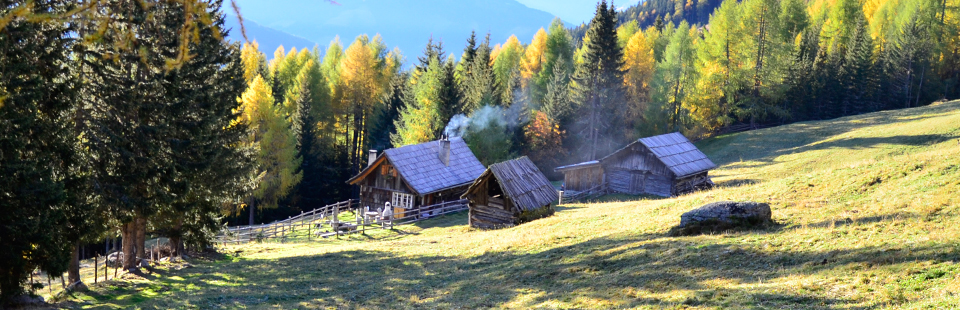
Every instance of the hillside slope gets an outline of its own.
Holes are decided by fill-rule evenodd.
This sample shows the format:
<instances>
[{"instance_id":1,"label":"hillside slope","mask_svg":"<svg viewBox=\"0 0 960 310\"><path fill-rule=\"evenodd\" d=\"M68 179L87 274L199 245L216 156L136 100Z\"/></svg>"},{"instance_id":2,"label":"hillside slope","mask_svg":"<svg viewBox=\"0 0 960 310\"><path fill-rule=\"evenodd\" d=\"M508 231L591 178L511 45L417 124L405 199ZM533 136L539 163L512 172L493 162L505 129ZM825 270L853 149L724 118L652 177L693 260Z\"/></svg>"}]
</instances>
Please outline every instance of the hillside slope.
<instances>
[{"instance_id":1,"label":"hillside slope","mask_svg":"<svg viewBox=\"0 0 960 310\"><path fill-rule=\"evenodd\" d=\"M795 309L950 308L960 303L960 197L960 101L906 110L881 112L833 120L802 123L718 137L699 142L699 147L721 167L712 173L719 188L675 198L559 206L557 215L512 228L492 231L466 229L465 213L443 217L424 224L336 240L226 247L229 258L178 271L168 265L150 282L135 279L120 285L94 286L94 292L78 297L92 302L93 309L136 305L142 308L334 308L491 308L772 308ZM680 214L699 205L718 200L751 200L771 203L777 225L753 231L683 237L668 236L668 229L678 223Z\"/></svg>"}]
</instances>

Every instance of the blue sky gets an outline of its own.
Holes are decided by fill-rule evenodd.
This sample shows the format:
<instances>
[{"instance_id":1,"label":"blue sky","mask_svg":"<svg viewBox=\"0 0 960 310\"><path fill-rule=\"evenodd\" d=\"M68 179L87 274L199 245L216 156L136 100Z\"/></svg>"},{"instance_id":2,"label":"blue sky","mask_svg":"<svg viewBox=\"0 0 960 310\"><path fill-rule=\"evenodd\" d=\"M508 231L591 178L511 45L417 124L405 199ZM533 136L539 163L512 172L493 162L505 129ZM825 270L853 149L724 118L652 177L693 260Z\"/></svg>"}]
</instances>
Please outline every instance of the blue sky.
<instances>
[{"instance_id":1,"label":"blue sky","mask_svg":"<svg viewBox=\"0 0 960 310\"><path fill-rule=\"evenodd\" d=\"M587 22L594 16L596 5L600 0L516 0L531 8L542 10L559 17L565 21L573 25L578 25L583 22ZM623 0L615 2L615 6L625 8L628 6L636 4L640 0Z\"/></svg>"}]
</instances>

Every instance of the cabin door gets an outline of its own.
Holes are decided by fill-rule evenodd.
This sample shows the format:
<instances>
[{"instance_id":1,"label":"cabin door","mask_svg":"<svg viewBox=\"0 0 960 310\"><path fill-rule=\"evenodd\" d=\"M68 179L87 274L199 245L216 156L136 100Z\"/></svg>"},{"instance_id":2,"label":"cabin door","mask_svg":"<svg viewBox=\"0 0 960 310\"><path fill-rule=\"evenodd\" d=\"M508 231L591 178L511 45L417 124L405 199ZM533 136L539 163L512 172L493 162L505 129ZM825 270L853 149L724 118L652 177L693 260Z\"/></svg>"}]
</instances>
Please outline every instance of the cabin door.
<instances>
[{"instance_id":1,"label":"cabin door","mask_svg":"<svg viewBox=\"0 0 960 310\"><path fill-rule=\"evenodd\" d=\"M646 171L634 170L630 172L630 188L629 193L634 195L638 195L644 193L644 187L645 183Z\"/></svg>"}]
</instances>

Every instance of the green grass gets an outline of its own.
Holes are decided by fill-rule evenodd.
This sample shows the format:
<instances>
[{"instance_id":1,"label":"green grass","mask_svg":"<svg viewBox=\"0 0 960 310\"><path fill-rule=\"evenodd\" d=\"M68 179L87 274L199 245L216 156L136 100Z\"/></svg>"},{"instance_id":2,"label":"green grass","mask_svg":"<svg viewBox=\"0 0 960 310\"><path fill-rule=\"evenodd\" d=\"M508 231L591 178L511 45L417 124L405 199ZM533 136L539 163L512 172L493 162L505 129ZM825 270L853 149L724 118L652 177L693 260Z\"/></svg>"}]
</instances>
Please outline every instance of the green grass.
<instances>
[{"instance_id":1,"label":"green grass","mask_svg":"<svg viewBox=\"0 0 960 310\"><path fill-rule=\"evenodd\" d=\"M711 173L718 188L675 198L613 197L600 202L559 206L556 215L508 229L485 231L467 229L465 212L391 230L370 230L367 234L325 239L294 238L285 243L270 242L222 247L226 257L212 261L193 261L194 267L177 270L175 265L164 265L147 279L131 279L93 287L91 292L77 295L61 306L100 309L125 308L159 309L182 308L210 309L231 308L272 309L359 308L369 309L422 308L628 308L651 309L872 309L877 308L908 309L953 308L960 303L960 163L960 101L921 108L877 113L826 121L801 123L702 140L698 145L720 167ZM667 231L679 222L679 215L702 204L722 200L749 200L771 203L776 224L764 229L672 238Z\"/></svg>"}]
</instances>

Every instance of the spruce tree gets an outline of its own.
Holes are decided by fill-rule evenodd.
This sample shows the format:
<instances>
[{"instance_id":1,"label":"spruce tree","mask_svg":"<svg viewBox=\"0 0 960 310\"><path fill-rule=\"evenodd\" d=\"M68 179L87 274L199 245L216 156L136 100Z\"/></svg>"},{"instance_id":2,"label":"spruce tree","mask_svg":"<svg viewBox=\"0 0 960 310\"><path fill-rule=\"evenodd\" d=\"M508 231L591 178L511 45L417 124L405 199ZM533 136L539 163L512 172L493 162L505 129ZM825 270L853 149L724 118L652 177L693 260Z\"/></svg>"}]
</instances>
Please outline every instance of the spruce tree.
<instances>
[{"instance_id":1,"label":"spruce tree","mask_svg":"<svg viewBox=\"0 0 960 310\"><path fill-rule=\"evenodd\" d=\"M66 271L70 254L84 228L77 226L88 220L89 212L85 205L77 205L74 195L81 194L76 187L84 182L72 170L83 164L78 156L74 112L78 105L76 72L71 65L70 56L73 29L55 20L49 19L28 20L14 17L0 31L0 133L0 197L0 248L4 249L0 255L0 307L10 298L23 293L22 285L35 267L44 270L49 274L61 274ZM0 9L0 15L8 16L12 8L30 3L35 14L56 14L66 12L72 8L66 1L4 1Z\"/></svg>"},{"instance_id":2,"label":"spruce tree","mask_svg":"<svg viewBox=\"0 0 960 310\"><path fill-rule=\"evenodd\" d=\"M457 114L461 113L468 114L477 109L486 105L499 105L500 96L497 87L496 79L490 59L491 47L488 33L485 39L475 51L475 55L469 58L465 56L464 59L469 59L469 62L460 62L462 67L467 68L463 73L462 82L459 83L460 91L462 95L460 108L452 114Z\"/></svg>"},{"instance_id":3,"label":"spruce tree","mask_svg":"<svg viewBox=\"0 0 960 310\"><path fill-rule=\"evenodd\" d=\"M161 210L154 224L166 233L175 252L179 252L184 244L200 249L205 248L219 230L219 214L223 204L240 203L234 199L247 188L252 166L252 149L238 147L247 130L242 124L235 124L240 106L237 100L246 86L239 46L230 44L220 39L227 35L221 1L214 1L208 9L208 13L212 20L212 25L199 25L199 39L190 43L191 54L196 55L178 68L171 70L164 75L164 95L179 114L173 115L171 125L175 129L168 138L176 142L169 145L174 165L173 186L176 196L169 206ZM181 5L173 4L168 7L163 7L154 15L163 20L170 30L183 26L185 14Z\"/></svg>"},{"instance_id":4,"label":"spruce tree","mask_svg":"<svg viewBox=\"0 0 960 310\"><path fill-rule=\"evenodd\" d=\"M858 114L878 110L875 105L874 94L876 89L873 50L873 42L866 27L866 21L862 18L856 22L856 28L850 38L844 61L844 66L840 74L845 89L843 94L842 115Z\"/></svg>"},{"instance_id":5,"label":"spruce tree","mask_svg":"<svg viewBox=\"0 0 960 310\"><path fill-rule=\"evenodd\" d=\"M156 214L162 206L168 206L174 202L175 194L171 187L180 186L175 176L176 163L171 147L180 128L174 125L175 117L190 108L168 99L164 76L169 72L169 60L177 56L178 35L164 23L163 14L155 14L165 6L159 5L145 7L126 1L119 1L103 7L99 13L112 17L96 20L91 29L104 26L108 29L96 43L88 46L83 52L85 68L83 73L88 81L85 92L84 147L91 153L92 171L99 202L108 208L112 217L121 224L124 257L123 268L135 268L138 257L146 257L143 243L148 218ZM121 29L133 29L136 35L133 39Z\"/></svg>"},{"instance_id":6,"label":"spruce tree","mask_svg":"<svg viewBox=\"0 0 960 310\"><path fill-rule=\"evenodd\" d=\"M577 64L571 85L573 98L580 108L581 117L578 135L581 139L581 148L585 160L592 160L619 144L619 138L612 133L619 132L621 123L618 104L622 103L623 93L623 62L622 51L617 42L615 8L608 7L605 0L600 2L587 34L590 39L584 42L584 55L583 62Z\"/></svg>"}]
</instances>

